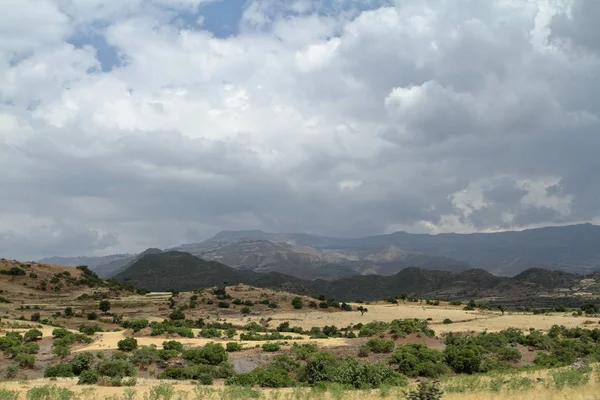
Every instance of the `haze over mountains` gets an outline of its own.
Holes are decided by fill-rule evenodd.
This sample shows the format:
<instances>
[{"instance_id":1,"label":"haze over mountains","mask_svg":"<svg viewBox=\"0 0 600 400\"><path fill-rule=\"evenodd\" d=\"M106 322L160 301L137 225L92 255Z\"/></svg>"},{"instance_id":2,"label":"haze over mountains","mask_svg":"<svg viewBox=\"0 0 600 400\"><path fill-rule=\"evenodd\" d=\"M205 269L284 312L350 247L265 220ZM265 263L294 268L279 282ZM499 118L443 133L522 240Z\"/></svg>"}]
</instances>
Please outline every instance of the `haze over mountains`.
<instances>
[{"instance_id":1,"label":"haze over mountains","mask_svg":"<svg viewBox=\"0 0 600 400\"><path fill-rule=\"evenodd\" d=\"M325 279L330 280L359 275L393 275L408 267L455 272L462 272L472 268L478 268L499 276L514 276L530 268L544 268L578 274L590 273L600 267L600 227L588 224L560 227L550 227L520 231L489 233L424 235L403 232L359 238L346 238L326 237L301 233L268 233L260 231L225 231L201 243L186 244L170 249L192 254L206 260L213 260L241 270L260 272L277 272L303 279ZM44 262L65 265L87 265L102 277L111 277L130 266L143 255L126 254L103 257L54 257L40 260ZM149 249L149 253L157 253L159 249Z\"/></svg>"}]
</instances>

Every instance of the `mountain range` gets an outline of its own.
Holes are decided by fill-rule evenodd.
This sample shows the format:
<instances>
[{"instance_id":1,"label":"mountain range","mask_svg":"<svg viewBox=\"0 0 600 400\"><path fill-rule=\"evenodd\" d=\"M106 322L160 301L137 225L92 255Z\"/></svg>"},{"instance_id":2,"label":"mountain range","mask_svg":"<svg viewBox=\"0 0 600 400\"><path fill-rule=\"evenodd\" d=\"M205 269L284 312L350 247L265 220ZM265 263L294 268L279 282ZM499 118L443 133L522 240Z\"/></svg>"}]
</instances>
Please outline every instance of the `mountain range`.
<instances>
[{"instance_id":1,"label":"mountain range","mask_svg":"<svg viewBox=\"0 0 600 400\"><path fill-rule=\"evenodd\" d=\"M429 270L413 267L405 268L392 276L370 275L354 276L329 281L321 279L305 280L276 272L258 272L236 269L215 261L204 260L189 253L177 251L169 251L157 253L146 254L128 268L116 275L114 279L129 283L135 286L155 291L176 290L181 291L223 285L247 284L252 286L279 289L295 293L310 295L320 294L343 301L353 301L357 299L374 300L403 293L421 296L456 298L482 298L497 297L519 299L530 297L562 297L578 295L600 294L599 274L585 276L536 268L529 269L514 277L500 277L480 269L471 269L460 272Z\"/></svg>"},{"instance_id":2,"label":"mountain range","mask_svg":"<svg viewBox=\"0 0 600 400\"><path fill-rule=\"evenodd\" d=\"M600 268L600 226L581 224L577 225L493 233L457 234L453 233L433 235L398 232L390 234L355 238L328 237L301 233L269 233L257 230L245 231L224 231L201 243L184 244L168 250L184 252L246 271L266 272L277 272L303 279L319 279L330 280L363 275L393 275L408 267L417 267L428 270L440 270L458 273L474 268L484 270L499 276L514 276L530 268L542 268L578 274L588 274ZM39 261L61 265L87 265L103 278L112 277L132 264L144 254L126 254L103 257L51 257Z\"/></svg>"}]
</instances>

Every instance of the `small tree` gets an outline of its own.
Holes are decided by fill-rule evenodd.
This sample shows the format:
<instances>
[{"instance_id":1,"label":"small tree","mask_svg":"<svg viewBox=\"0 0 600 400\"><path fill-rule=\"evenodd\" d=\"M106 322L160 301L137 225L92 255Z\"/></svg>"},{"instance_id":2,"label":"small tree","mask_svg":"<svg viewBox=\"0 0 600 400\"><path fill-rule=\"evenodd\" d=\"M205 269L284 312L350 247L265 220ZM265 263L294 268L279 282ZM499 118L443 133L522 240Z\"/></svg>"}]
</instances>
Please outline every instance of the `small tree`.
<instances>
[{"instance_id":1,"label":"small tree","mask_svg":"<svg viewBox=\"0 0 600 400\"><path fill-rule=\"evenodd\" d=\"M503 305L499 305L498 308L501 312L503 316L505 312L505 307Z\"/></svg>"},{"instance_id":2,"label":"small tree","mask_svg":"<svg viewBox=\"0 0 600 400\"><path fill-rule=\"evenodd\" d=\"M360 306L356 309L361 313L361 316L365 314L364 313L368 312L368 309L366 307Z\"/></svg>"},{"instance_id":3,"label":"small tree","mask_svg":"<svg viewBox=\"0 0 600 400\"><path fill-rule=\"evenodd\" d=\"M43 335L41 331L37 329L32 329L25 333L24 338L25 341L28 342L34 341L42 338Z\"/></svg>"},{"instance_id":4,"label":"small tree","mask_svg":"<svg viewBox=\"0 0 600 400\"><path fill-rule=\"evenodd\" d=\"M132 337L128 337L119 341L117 344L119 350L127 352L132 351L136 349L138 344L136 339Z\"/></svg>"},{"instance_id":5,"label":"small tree","mask_svg":"<svg viewBox=\"0 0 600 400\"><path fill-rule=\"evenodd\" d=\"M302 309L303 307L303 302L301 298L299 297L295 297L292 301L291 303L294 308L297 309Z\"/></svg>"},{"instance_id":6,"label":"small tree","mask_svg":"<svg viewBox=\"0 0 600 400\"><path fill-rule=\"evenodd\" d=\"M419 383L417 390L409 392L407 395L406 400L441 400L443 393L436 382L431 382L425 381Z\"/></svg>"},{"instance_id":7,"label":"small tree","mask_svg":"<svg viewBox=\"0 0 600 400\"><path fill-rule=\"evenodd\" d=\"M73 315L73 311L72 307L66 307L64 311L65 318L66 317L72 317Z\"/></svg>"},{"instance_id":8,"label":"small tree","mask_svg":"<svg viewBox=\"0 0 600 400\"><path fill-rule=\"evenodd\" d=\"M99 309L105 314L110 310L111 306L110 302L107 300L101 300L99 304Z\"/></svg>"}]
</instances>

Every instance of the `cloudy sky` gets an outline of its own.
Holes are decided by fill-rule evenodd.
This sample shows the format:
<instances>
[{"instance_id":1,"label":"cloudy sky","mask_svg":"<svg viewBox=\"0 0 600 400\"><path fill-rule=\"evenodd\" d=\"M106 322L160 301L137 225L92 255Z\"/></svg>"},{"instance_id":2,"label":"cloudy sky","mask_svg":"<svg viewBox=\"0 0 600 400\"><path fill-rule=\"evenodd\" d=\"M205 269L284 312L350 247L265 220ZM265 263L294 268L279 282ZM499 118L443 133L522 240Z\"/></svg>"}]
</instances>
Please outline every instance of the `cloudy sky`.
<instances>
[{"instance_id":1,"label":"cloudy sky","mask_svg":"<svg viewBox=\"0 0 600 400\"><path fill-rule=\"evenodd\" d=\"M99 255L199 241L225 229L255 229L355 236L406 230L412 232L464 232L502 230L600 220L600 26L600 1L592 0L386 0L1 0L0 11L0 257L32 259L53 255Z\"/></svg>"}]
</instances>

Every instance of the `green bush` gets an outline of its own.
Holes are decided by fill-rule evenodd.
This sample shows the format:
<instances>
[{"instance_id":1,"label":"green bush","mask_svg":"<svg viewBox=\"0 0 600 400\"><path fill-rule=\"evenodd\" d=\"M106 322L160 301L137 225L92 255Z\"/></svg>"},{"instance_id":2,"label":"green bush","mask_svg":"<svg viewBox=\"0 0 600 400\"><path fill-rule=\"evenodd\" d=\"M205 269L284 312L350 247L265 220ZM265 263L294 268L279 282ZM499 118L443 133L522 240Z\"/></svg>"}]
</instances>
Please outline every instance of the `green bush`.
<instances>
[{"instance_id":1,"label":"green bush","mask_svg":"<svg viewBox=\"0 0 600 400\"><path fill-rule=\"evenodd\" d=\"M121 326L126 329L131 329L135 332L137 332L147 327L148 327L149 323L147 319L141 318L135 318L137 319L132 319L126 320L121 323Z\"/></svg>"},{"instance_id":2,"label":"green bush","mask_svg":"<svg viewBox=\"0 0 600 400\"><path fill-rule=\"evenodd\" d=\"M177 357L179 355L180 351L174 350L166 350L162 349L164 350L159 350L157 354L160 359L167 360Z\"/></svg>"},{"instance_id":3,"label":"green bush","mask_svg":"<svg viewBox=\"0 0 600 400\"><path fill-rule=\"evenodd\" d=\"M330 381L337 366L337 362L336 358L331 352L322 351L313 354L307 361L306 365L305 365L301 375L301 380L305 381L311 384L323 381Z\"/></svg>"},{"instance_id":4,"label":"green bush","mask_svg":"<svg viewBox=\"0 0 600 400\"><path fill-rule=\"evenodd\" d=\"M61 346L54 346L52 349L52 353L58 357L63 358L69 355L71 352L70 348L68 346L64 346L60 345Z\"/></svg>"},{"instance_id":5,"label":"green bush","mask_svg":"<svg viewBox=\"0 0 600 400\"><path fill-rule=\"evenodd\" d=\"M223 333L219 330L214 328L203 328L199 333L200 338L201 337L210 338L220 338L222 334Z\"/></svg>"},{"instance_id":6,"label":"green bush","mask_svg":"<svg viewBox=\"0 0 600 400\"><path fill-rule=\"evenodd\" d=\"M164 351L165 350L175 350L179 352L181 352L183 349L183 344L177 341L166 341L162 343Z\"/></svg>"},{"instance_id":7,"label":"green bush","mask_svg":"<svg viewBox=\"0 0 600 400\"><path fill-rule=\"evenodd\" d=\"M231 305L227 302L221 301L222 302L218 302L218 307L221 308L229 308L230 306Z\"/></svg>"},{"instance_id":8,"label":"green bush","mask_svg":"<svg viewBox=\"0 0 600 400\"><path fill-rule=\"evenodd\" d=\"M185 315L179 308L178 310L174 310L169 316L169 319L174 320L185 320Z\"/></svg>"},{"instance_id":9,"label":"green bush","mask_svg":"<svg viewBox=\"0 0 600 400\"><path fill-rule=\"evenodd\" d=\"M433 378L437 378L447 373L447 368L444 363L444 355L440 352L436 350L427 348L424 344L406 344L398 347L390 359L389 363L396 368L398 372L410 377L423 376Z\"/></svg>"},{"instance_id":10,"label":"green bush","mask_svg":"<svg viewBox=\"0 0 600 400\"><path fill-rule=\"evenodd\" d=\"M87 325L83 324L78 327L80 332L89 336L93 335L97 332L103 332L102 328L97 325Z\"/></svg>"},{"instance_id":11,"label":"green bush","mask_svg":"<svg viewBox=\"0 0 600 400\"><path fill-rule=\"evenodd\" d=\"M302 309L303 307L303 302L301 298L299 297L295 297L292 301L291 303L294 309Z\"/></svg>"},{"instance_id":12,"label":"green bush","mask_svg":"<svg viewBox=\"0 0 600 400\"><path fill-rule=\"evenodd\" d=\"M93 354L89 352L83 352L77 354L70 362L74 374L79 375L85 371L90 370L95 360L95 358Z\"/></svg>"},{"instance_id":13,"label":"green bush","mask_svg":"<svg viewBox=\"0 0 600 400\"><path fill-rule=\"evenodd\" d=\"M52 332L52 336L55 338L64 338L64 337L72 334L71 332L63 328L54 328Z\"/></svg>"},{"instance_id":14,"label":"green bush","mask_svg":"<svg viewBox=\"0 0 600 400\"><path fill-rule=\"evenodd\" d=\"M352 386L363 389L368 388L378 388L383 385L400 386L406 385L407 381L390 367L382 363L362 363L354 358L346 358L333 372L332 377L334 382Z\"/></svg>"},{"instance_id":15,"label":"green bush","mask_svg":"<svg viewBox=\"0 0 600 400\"><path fill-rule=\"evenodd\" d=\"M132 351L136 349L138 344L136 339L132 337L127 337L127 338L120 340L117 344L118 349L122 351L128 352Z\"/></svg>"},{"instance_id":16,"label":"green bush","mask_svg":"<svg viewBox=\"0 0 600 400\"><path fill-rule=\"evenodd\" d=\"M480 346L472 344L465 344L463 345L448 345L444 351L446 362L456 373L467 373L471 374L481 371L481 366L483 358L483 348Z\"/></svg>"},{"instance_id":17,"label":"green bush","mask_svg":"<svg viewBox=\"0 0 600 400\"><path fill-rule=\"evenodd\" d=\"M296 359L301 360L307 360L311 354L315 354L318 350L318 346L316 344L312 343L300 344L294 343L291 348L291 352L295 355Z\"/></svg>"},{"instance_id":18,"label":"green bush","mask_svg":"<svg viewBox=\"0 0 600 400\"><path fill-rule=\"evenodd\" d=\"M21 354L17 354L14 358L14 362L21 368L33 368L35 365L35 356L34 356L30 354L20 353Z\"/></svg>"},{"instance_id":19,"label":"green bush","mask_svg":"<svg viewBox=\"0 0 600 400\"><path fill-rule=\"evenodd\" d=\"M202 385L212 385L213 383L213 376L210 374L206 373L202 373L197 376L198 383Z\"/></svg>"},{"instance_id":20,"label":"green bush","mask_svg":"<svg viewBox=\"0 0 600 400\"><path fill-rule=\"evenodd\" d=\"M497 355L499 359L500 360L510 362L516 362L521 360L522 356L521 354L516 348L506 347L507 348L502 348L497 351Z\"/></svg>"},{"instance_id":21,"label":"green bush","mask_svg":"<svg viewBox=\"0 0 600 400\"><path fill-rule=\"evenodd\" d=\"M129 358L130 362L139 367L146 367L152 364L158 360L158 353L154 348L147 346L142 346L134 351Z\"/></svg>"},{"instance_id":22,"label":"green bush","mask_svg":"<svg viewBox=\"0 0 600 400\"><path fill-rule=\"evenodd\" d=\"M417 389L409 392L406 397L406 400L440 400L443 395L443 391L440 389L438 384L434 382L429 382L420 382Z\"/></svg>"},{"instance_id":23,"label":"green bush","mask_svg":"<svg viewBox=\"0 0 600 400\"><path fill-rule=\"evenodd\" d=\"M85 370L80 374L77 385L93 385L97 384L99 377L99 375L97 371L89 370Z\"/></svg>"},{"instance_id":24,"label":"green bush","mask_svg":"<svg viewBox=\"0 0 600 400\"><path fill-rule=\"evenodd\" d=\"M391 353L395 347L395 343L393 341L389 341L378 338L374 338L369 340L366 344L369 348L371 352L376 353Z\"/></svg>"},{"instance_id":25,"label":"green bush","mask_svg":"<svg viewBox=\"0 0 600 400\"><path fill-rule=\"evenodd\" d=\"M262 346L263 351L270 352L275 352L280 350L280 345L277 343L264 343Z\"/></svg>"},{"instance_id":26,"label":"green bush","mask_svg":"<svg viewBox=\"0 0 600 400\"><path fill-rule=\"evenodd\" d=\"M48 378L57 377L65 377L67 378L75 376L72 369L72 365L69 363L59 364L54 366L50 366L45 369L44 373L44 377Z\"/></svg>"},{"instance_id":27,"label":"green bush","mask_svg":"<svg viewBox=\"0 0 600 400\"><path fill-rule=\"evenodd\" d=\"M224 347L220 344L215 343L211 342L200 348L196 348L182 351L182 355L183 359L187 360L195 364L201 364L218 365L223 362L227 360L227 354Z\"/></svg>"},{"instance_id":28,"label":"green bush","mask_svg":"<svg viewBox=\"0 0 600 400\"><path fill-rule=\"evenodd\" d=\"M100 376L110 377L111 378L116 377L135 376L136 372L136 368L130 363L126 361L122 360L105 360L97 365L96 369Z\"/></svg>"},{"instance_id":29,"label":"green bush","mask_svg":"<svg viewBox=\"0 0 600 400\"><path fill-rule=\"evenodd\" d=\"M226 343L226 351L229 352L235 352L240 351L242 350L242 346L240 343L234 342L230 342Z\"/></svg>"},{"instance_id":30,"label":"green bush","mask_svg":"<svg viewBox=\"0 0 600 400\"><path fill-rule=\"evenodd\" d=\"M42 338L43 336L42 332L40 330L36 329L32 329L32 330L27 331L24 336L24 340L25 342L29 342L37 340Z\"/></svg>"}]
</instances>

